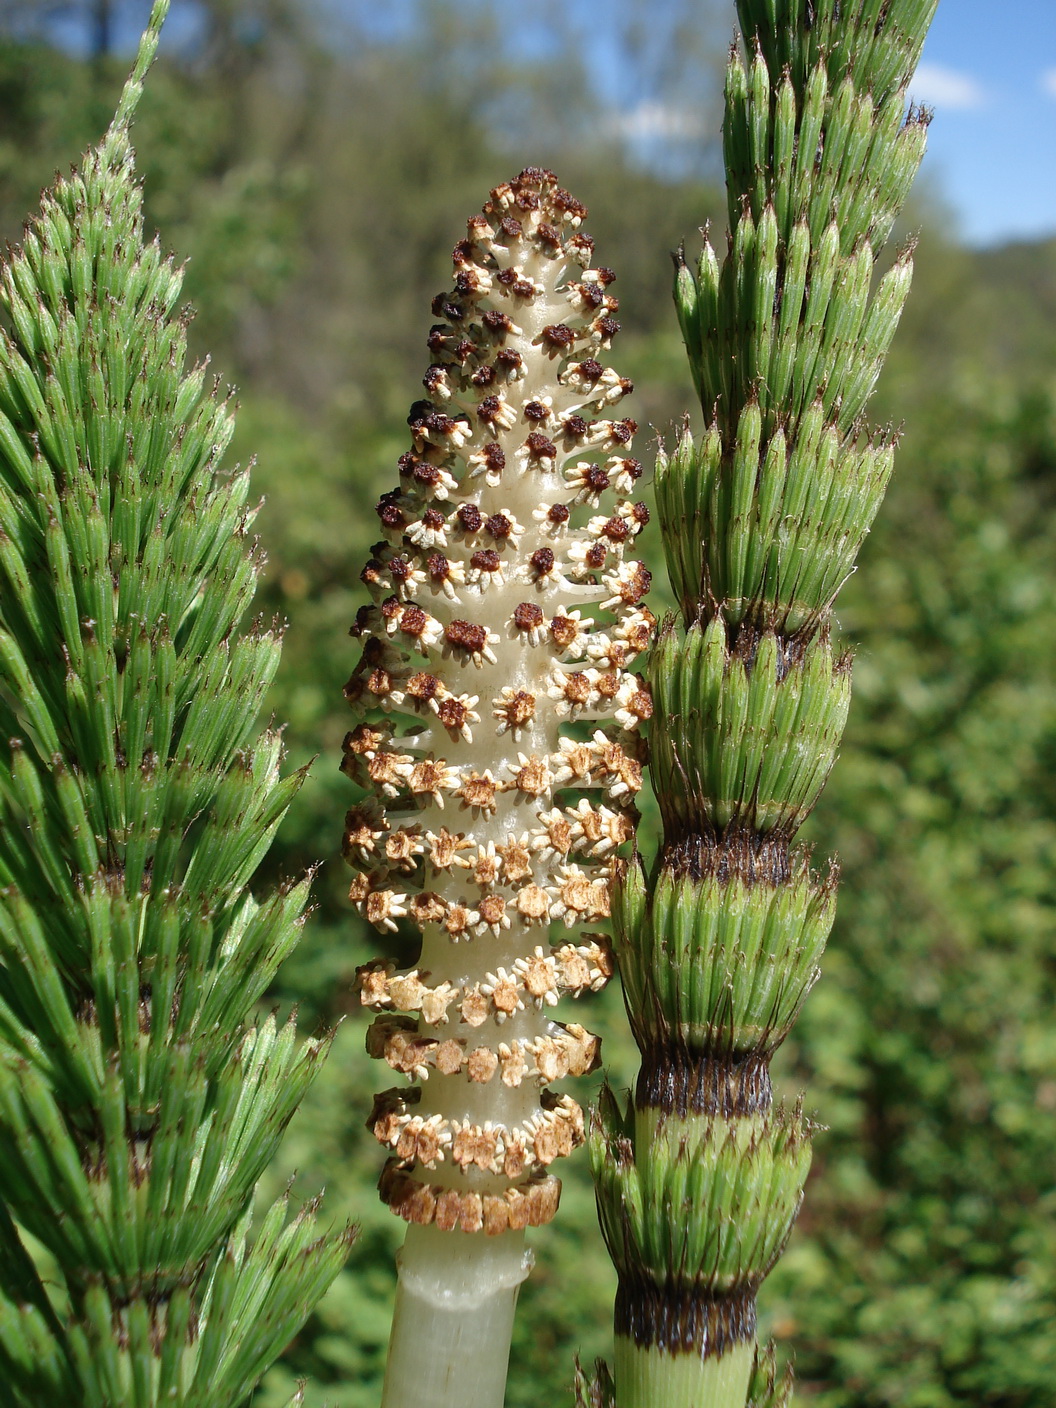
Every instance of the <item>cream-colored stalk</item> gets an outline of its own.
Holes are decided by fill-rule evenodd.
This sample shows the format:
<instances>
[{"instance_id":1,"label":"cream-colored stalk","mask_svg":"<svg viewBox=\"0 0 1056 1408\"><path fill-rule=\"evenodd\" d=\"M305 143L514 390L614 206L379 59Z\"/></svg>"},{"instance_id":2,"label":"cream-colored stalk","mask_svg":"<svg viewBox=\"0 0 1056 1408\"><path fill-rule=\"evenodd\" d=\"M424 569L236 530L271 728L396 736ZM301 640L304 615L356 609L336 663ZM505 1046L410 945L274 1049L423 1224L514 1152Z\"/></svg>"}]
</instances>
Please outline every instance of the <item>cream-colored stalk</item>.
<instances>
[{"instance_id":1,"label":"cream-colored stalk","mask_svg":"<svg viewBox=\"0 0 1056 1408\"><path fill-rule=\"evenodd\" d=\"M641 471L629 451L635 425L612 411L632 387L601 360L617 330L610 270L593 267L593 242L579 230L585 210L544 171L532 169L496 190L455 251L454 289L436 298L426 392L410 413L412 448L400 460L402 483L377 506L386 536L362 574L374 601L357 620L366 649L346 692L365 719L346 740L346 769L374 795L349 814L344 849L359 872L350 897L382 932L412 921L422 930L421 958L409 972L380 961L361 973L361 1000L380 1013L367 1039L370 1050L418 1084L378 1097L372 1128L392 1153L381 1180L382 1197L411 1224L403 1253L384 1408L501 1408L514 1303L528 1266L523 1230L553 1217L560 1189L548 1166L583 1139L583 1114L571 1097L547 1092L548 1082L594 1068L598 1042L580 1026L554 1020L559 995L600 989L612 972L605 936L581 930L607 918L613 858L632 833L633 801L641 780L636 729L650 712L649 694L627 667L648 643L654 620L642 603L649 575L632 551L647 511L627 497Z\"/></svg>"}]
</instances>

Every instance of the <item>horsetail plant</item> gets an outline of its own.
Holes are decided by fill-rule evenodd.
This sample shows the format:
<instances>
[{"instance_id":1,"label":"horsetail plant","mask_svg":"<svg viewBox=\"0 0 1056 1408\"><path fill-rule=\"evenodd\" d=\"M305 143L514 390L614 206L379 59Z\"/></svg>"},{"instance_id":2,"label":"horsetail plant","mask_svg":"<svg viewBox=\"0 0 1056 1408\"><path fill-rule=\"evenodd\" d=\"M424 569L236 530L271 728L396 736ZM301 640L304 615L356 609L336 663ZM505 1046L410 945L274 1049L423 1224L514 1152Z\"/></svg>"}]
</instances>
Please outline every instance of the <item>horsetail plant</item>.
<instances>
[{"instance_id":1,"label":"horsetail plant","mask_svg":"<svg viewBox=\"0 0 1056 1408\"><path fill-rule=\"evenodd\" d=\"M356 622L366 648L345 692L363 719L346 740L346 770L371 793L347 818L345 852L358 871L350 896L382 933L406 918L421 931L421 955L409 971L378 961L360 973L362 1002L380 1013L367 1038L371 1052L420 1084L380 1096L372 1118L374 1134L392 1153L381 1180L382 1197L410 1225L404 1245L384 1398L385 1408L502 1408L515 1294L528 1269L523 1230L554 1217L560 1186L548 1167L583 1139L583 1115L574 1100L545 1091L550 1081L594 1068L599 1043L580 1025L552 1019L559 994L600 989L612 972L605 935L573 931L608 918L614 856L633 831L633 800L642 780L636 731L651 709L648 692L627 667L650 640L653 620L643 601L650 575L630 551L648 512L627 498L642 470L629 453L635 422L608 416L631 384L599 360L618 329L611 271L593 266L593 242L579 229L586 212L546 171L530 169L496 190L454 251L454 289L434 301L426 393L409 414L412 446L398 462L403 483L377 505L384 534L362 576L374 600ZM550 944L549 925L564 925L565 941Z\"/></svg>"},{"instance_id":2,"label":"horsetail plant","mask_svg":"<svg viewBox=\"0 0 1056 1408\"><path fill-rule=\"evenodd\" d=\"M186 320L175 310L182 276L145 238L128 131L167 5L157 0L113 126L77 172L57 182L0 273L0 1134L0 1359L4 1402L26 1408L75 1403L86 1408L240 1408L342 1266L350 1233L320 1234L314 1204L289 1217L282 1197L250 1234L253 1188L325 1052L326 1041L298 1042L293 1024L253 1018L253 1008L298 937L307 893L306 880L257 903L246 887L302 779L280 776L280 734L256 731L255 717L280 655L280 632L259 622L238 634L262 561L248 533L247 473L222 474L219 465L233 428L229 406L205 385L205 366L186 371ZM23 1233L46 1254L45 1271L30 1257Z\"/></svg>"},{"instance_id":3,"label":"horsetail plant","mask_svg":"<svg viewBox=\"0 0 1056 1408\"><path fill-rule=\"evenodd\" d=\"M836 867L820 878L792 839L817 800L836 755L849 705L850 659L832 641L832 607L874 517L891 472L895 436L866 429L863 416L910 286L910 253L904 249L878 280L875 264L923 155L927 115L906 105L906 91L938 0L737 0L746 53L734 48L727 68L724 133L730 233L721 263L707 237L694 270L678 255L674 299L706 425L697 440L687 431L657 466L656 500L668 568L682 619L667 622L653 657L652 777L663 821L663 846L650 882L636 862L615 889L616 955L642 1067L627 1109L606 1093L589 1139L602 1229L618 1273L614 1389L604 1374L580 1395L632 1408L760 1408L787 1402L791 1380L775 1378L772 1352L756 1350L756 1292L789 1237L810 1163L811 1127L801 1108L774 1107L768 1066L814 981L833 915Z\"/></svg>"}]
</instances>

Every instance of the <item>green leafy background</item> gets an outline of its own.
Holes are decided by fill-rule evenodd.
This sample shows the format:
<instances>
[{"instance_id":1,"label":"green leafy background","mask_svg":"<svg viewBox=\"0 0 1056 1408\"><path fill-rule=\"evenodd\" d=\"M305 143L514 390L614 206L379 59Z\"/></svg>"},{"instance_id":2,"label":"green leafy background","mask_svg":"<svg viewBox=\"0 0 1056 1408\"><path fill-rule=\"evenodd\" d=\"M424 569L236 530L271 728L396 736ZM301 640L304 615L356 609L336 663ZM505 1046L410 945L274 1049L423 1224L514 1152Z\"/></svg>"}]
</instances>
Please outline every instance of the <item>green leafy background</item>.
<instances>
[{"instance_id":1,"label":"green leafy background","mask_svg":"<svg viewBox=\"0 0 1056 1408\"><path fill-rule=\"evenodd\" d=\"M1056 1376L1056 924L1056 526L1056 242L965 250L924 178L902 232L920 232L915 285L872 415L905 423L893 486L838 610L842 632L857 650L852 712L839 763L807 831L822 855L837 850L845 873L824 973L775 1068L825 1124L797 1233L763 1295L768 1328L797 1363L798 1398L819 1408L1049 1408ZM296 1171L299 1199L324 1188L331 1218L355 1217L363 1229L343 1275L257 1395L259 1408L277 1408L305 1376L308 1408L365 1408L378 1402L400 1226L375 1199L381 1156L363 1127L372 1092L392 1079L363 1053L364 1024L350 988L355 967L382 947L347 906L338 843L350 786L336 773L346 721L340 691L357 653L348 638L377 494L392 483L407 411L425 367L430 297L449 277L448 250L491 186L529 162L550 164L589 208L600 261L617 269L623 327L615 362L636 380L640 454L693 400L670 300L668 250L723 210L715 141L698 153L676 142L647 155L624 146L585 78L591 47L582 33L525 63L489 5L420 0L406 29L372 33L367 6L342 5L339 27L297 0L178 2L134 132L152 223L188 266L193 345L240 391L234 459L257 457L254 484L266 501L257 523L270 562L258 608L290 619L273 708L295 767L318 755L260 883L326 861L314 885L316 912L269 1000L284 1013L296 1004L304 1030L340 1023L333 1055L292 1126L264 1192L273 1196ZM42 184L101 135L126 65L122 53L80 56L57 43L47 5L0 4L0 230L14 239ZM521 1293L508 1408L568 1401L574 1359L606 1352L614 1278L598 1236L584 1159L570 1160L559 1221L533 1238L538 1266ZM692 92L717 137L717 80L733 11L663 2L650 9L662 38L640 52L638 79ZM603 1031L611 1079L626 1085L634 1068L618 993L609 992L578 1015ZM135 4L114 5L115 34L145 18ZM612 12L629 36L642 13L623 3ZM662 69L663 35L687 65ZM647 805L643 846L651 846L656 813ZM389 951L406 958L411 942L398 935Z\"/></svg>"}]
</instances>

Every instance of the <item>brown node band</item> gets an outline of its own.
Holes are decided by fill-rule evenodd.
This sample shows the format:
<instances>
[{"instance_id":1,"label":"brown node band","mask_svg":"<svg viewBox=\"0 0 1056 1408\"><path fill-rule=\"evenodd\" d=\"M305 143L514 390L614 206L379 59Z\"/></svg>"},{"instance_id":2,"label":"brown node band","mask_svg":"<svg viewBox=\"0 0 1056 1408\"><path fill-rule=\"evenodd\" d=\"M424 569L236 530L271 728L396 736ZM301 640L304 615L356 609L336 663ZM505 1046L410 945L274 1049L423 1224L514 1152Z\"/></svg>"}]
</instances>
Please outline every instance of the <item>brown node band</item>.
<instances>
[{"instance_id":1,"label":"brown node band","mask_svg":"<svg viewBox=\"0 0 1056 1408\"><path fill-rule=\"evenodd\" d=\"M768 1067L769 1053L701 1053L688 1050L683 1046L666 1044L646 1049L637 1081L635 1101L636 1108L650 1108L682 1117L690 1115L732 1117L766 1114L774 1104Z\"/></svg>"},{"instance_id":2,"label":"brown node band","mask_svg":"<svg viewBox=\"0 0 1056 1408\"><path fill-rule=\"evenodd\" d=\"M378 1185L381 1198L395 1215L418 1225L434 1225L443 1230L482 1231L489 1235L546 1224L555 1216L560 1198L560 1180L553 1176L534 1177L500 1194L482 1194L421 1182L397 1159L390 1158L383 1169Z\"/></svg>"},{"instance_id":3,"label":"brown node band","mask_svg":"<svg viewBox=\"0 0 1056 1408\"><path fill-rule=\"evenodd\" d=\"M620 1278L615 1302L614 1327L616 1336L632 1339L638 1348L655 1348L672 1355L694 1354L703 1359L720 1356L737 1345L753 1341L757 1326L755 1288L736 1291L722 1297L711 1297L698 1288L667 1284L660 1286L640 1278Z\"/></svg>"},{"instance_id":4,"label":"brown node band","mask_svg":"<svg viewBox=\"0 0 1056 1408\"><path fill-rule=\"evenodd\" d=\"M748 827L739 826L717 833L703 827L699 832L685 833L664 848L663 863L665 867L699 880L709 876L723 882L735 879L774 886L786 884L792 876L799 856L793 854L790 835L778 829L761 834Z\"/></svg>"}]
</instances>

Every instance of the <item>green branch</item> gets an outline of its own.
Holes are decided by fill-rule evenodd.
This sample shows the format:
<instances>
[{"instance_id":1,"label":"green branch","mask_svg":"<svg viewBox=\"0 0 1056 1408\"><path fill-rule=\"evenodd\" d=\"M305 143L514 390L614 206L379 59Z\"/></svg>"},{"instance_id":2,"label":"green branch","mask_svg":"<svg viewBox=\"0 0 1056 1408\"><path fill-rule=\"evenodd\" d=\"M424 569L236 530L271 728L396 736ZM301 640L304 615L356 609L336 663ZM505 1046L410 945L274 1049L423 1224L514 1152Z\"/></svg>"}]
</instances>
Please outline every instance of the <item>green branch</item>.
<instances>
[{"instance_id":1,"label":"green branch","mask_svg":"<svg viewBox=\"0 0 1056 1408\"><path fill-rule=\"evenodd\" d=\"M220 470L234 421L200 366L188 371L180 273L145 238L128 131L167 5L157 2L113 127L76 173L54 185L0 277L0 581L0 1274L0 1370L12 1405L230 1408L241 1405L342 1266L350 1234L319 1233L314 1205L288 1217L283 1197L249 1239L249 1208L256 1183L326 1051L325 1039L299 1043L292 1022L256 1021L253 1008L299 937L309 882L293 883L259 903L246 888L302 778L280 776L281 738L255 721L280 656L281 629L259 622L239 633L260 572L245 475ZM23 1248L21 1232L32 1234L51 1260L45 1280Z\"/></svg>"}]
</instances>

